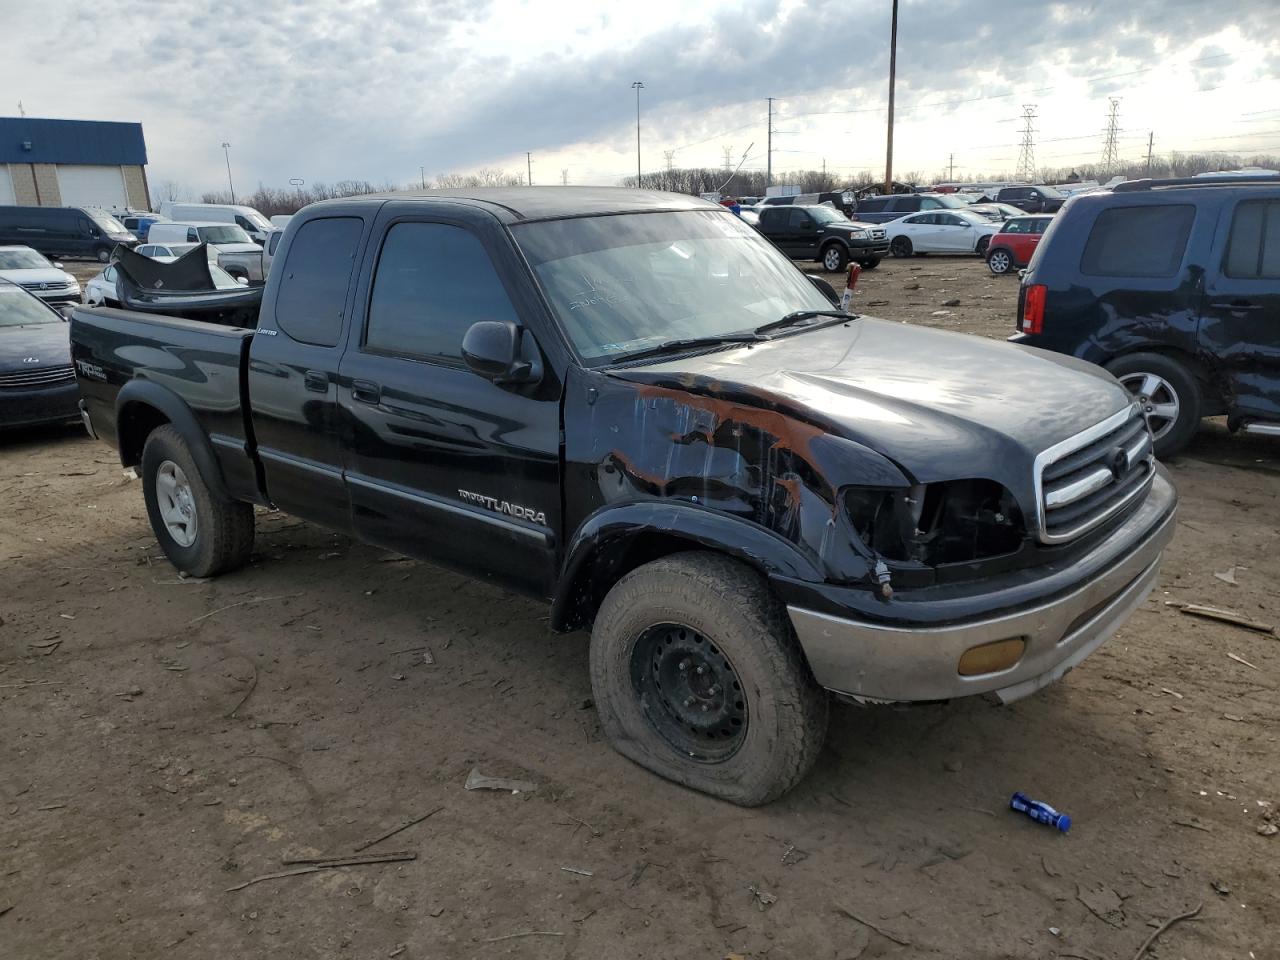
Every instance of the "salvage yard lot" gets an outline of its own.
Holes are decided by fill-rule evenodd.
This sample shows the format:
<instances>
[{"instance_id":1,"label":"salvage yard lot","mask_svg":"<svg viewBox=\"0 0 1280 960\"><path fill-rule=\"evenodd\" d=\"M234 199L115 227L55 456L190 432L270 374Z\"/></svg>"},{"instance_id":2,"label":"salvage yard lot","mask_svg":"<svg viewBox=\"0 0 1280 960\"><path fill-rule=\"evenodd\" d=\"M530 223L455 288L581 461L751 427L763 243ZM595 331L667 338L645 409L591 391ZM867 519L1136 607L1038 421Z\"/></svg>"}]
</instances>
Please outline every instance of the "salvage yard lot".
<instances>
[{"instance_id":1,"label":"salvage yard lot","mask_svg":"<svg viewBox=\"0 0 1280 960\"><path fill-rule=\"evenodd\" d=\"M154 544L137 481L124 477L112 451L72 430L20 435L0 445L0 804L0 954L16 957L651 957L655 958L1131 957L1159 922L1204 903L1200 917L1164 932L1151 957L1272 957L1280 905L1280 837L1262 834L1280 802L1280 639L1183 614L1169 602L1207 604L1278 622L1280 445L1209 424L1172 470L1183 500L1161 585L1119 634L1058 685L1008 708L973 701L908 709L836 707L829 744L810 778L772 807L747 811L680 789L633 766L607 747L589 703L586 634L550 635L545 605L261 511L254 563L214 582L181 581ZM991 277L979 259L890 260L861 278L856 308L883 317L998 338L1012 333L1016 279ZM433 815L365 851L416 851L416 860L327 869L230 889L262 875L295 870L281 859L342 855L428 812ZM1072 814L1073 829L1063 836L1006 810L1015 789ZM465 791L472 769L536 782L535 793Z\"/></svg>"}]
</instances>

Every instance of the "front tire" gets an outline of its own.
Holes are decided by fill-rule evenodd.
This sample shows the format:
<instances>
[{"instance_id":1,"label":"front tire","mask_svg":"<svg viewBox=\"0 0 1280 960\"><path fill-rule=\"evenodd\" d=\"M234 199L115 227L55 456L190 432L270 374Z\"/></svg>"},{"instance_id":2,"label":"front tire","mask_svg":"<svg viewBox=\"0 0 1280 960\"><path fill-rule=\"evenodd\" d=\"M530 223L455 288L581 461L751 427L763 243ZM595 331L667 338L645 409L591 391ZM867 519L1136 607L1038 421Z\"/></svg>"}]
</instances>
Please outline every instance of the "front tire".
<instances>
[{"instance_id":1,"label":"front tire","mask_svg":"<svg viewBox=\"0 0 1280 960\"><path fill-rule=\"evenodd\" d=\"M1012 255L1007 249L998 248L989 252L987 256L987 264L992 274L997 275L1007 274L1014 266Z\"/></svg>"},{"instance_id":2,"label":"front tire","mask_svg":"<svg viewBox=\"0 0 1280 960\"><path fill-rule=\"evenodd\" d=\"M1195 374L1179 361L1161 354L1149 353L1135 353L1120 357L1107 365L1108 369L1141 404L1153 433L1155 455L1162 459L1176 455L1187 445L1198 428L1202 406L1202 391Z\"/></svg>"},{"instance_id":3,"label":"front tire","mask_svg":"<svg viewBox=\"0 0 1280 960\"><path fill-rule=\"evenodd\" d=\"M744 807L770 803L797 785L815 761L825 738L829 702L805 662L785 611L756 572L739 562L715 553L692 552L673 555L639 567L622 578L607 595L596 618L589 649L592 690L602 726L616 751L664 778Z\"/></svg>"},{"instance_id":4,"label":"front tire","mask_svg":"<svg viewBox=\"0 0 1280 960\"><path fill-rule=\"evenodd\" d=\"M105 247L98 247L95 251L95 256L97 261L104 264L109 262L111 257L111 248Z\"/></svg>"},{"instance_id":5,"label":"front tire","mask_svg":"<svg viewBox=\"0 0 1280 960\"><path fill-rule=\"evenodd\" d=\"M909 238L902 236L898 236L893 239L890 246L890 251L893 256L903 258L912 256L913 252L913 245Z\"/></svg>"},{"instance_id":6,"label":"front tire","mask_svg":"<svg viewBox=\"0 0 1280 960\"><path fill-rule=\"evenodd\" d=\"M186 441L172 425L164 425L151 432L144 446L141 464L145 502L152 528L163 551L175 567L191 576L207 577L237 569L249 560L254 537L254 509L248 504L224 499L216 495L200 472Z\"/></svg>"},{"instance_id":7,"label":"front tire","mask_svg":"<svg viewBox=\"0 0 1280 960\"><path fill-rule=\"evenodd\" d=\"M821 263L824 270L830 273L837 273L844 269L849 259L847 251L842 244L836 242L828 245L821 253Z\"/></svg>"},{"instance_id":8,"label":"front tire","mask_svg":"<svg viewBox=\"0 0 1280 960\"><path fill-rule=\"evenodd\" d=\"M990 244L991 239L990 235L985 235L977 239L975 247L975 254L979 256L984 256Z\"/></svg>"}]
</instances>

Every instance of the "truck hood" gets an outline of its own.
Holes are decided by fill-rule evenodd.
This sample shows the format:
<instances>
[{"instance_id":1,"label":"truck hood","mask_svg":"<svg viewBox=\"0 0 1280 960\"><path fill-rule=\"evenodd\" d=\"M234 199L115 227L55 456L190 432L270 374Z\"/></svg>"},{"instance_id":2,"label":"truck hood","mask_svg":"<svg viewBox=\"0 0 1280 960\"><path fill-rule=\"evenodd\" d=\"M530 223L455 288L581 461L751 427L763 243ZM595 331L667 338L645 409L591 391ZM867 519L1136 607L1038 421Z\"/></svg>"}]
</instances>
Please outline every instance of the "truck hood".
<instances>
[{"instance_id":1,"label":"truck hood","mask_svg":"<svg viewBox=\"0 0 1280 960\"><path fill-rule=\"evenodd\" d=\"M770 342L612 372L611 377L768 410L860 444L888 458L909 478L922 482L973 477L993 478L1015 492L1026 492L1031 481L1031 464L1038 453L1129 406L1131 397L1109 374L1089 364L1046 351L926 328L864 318L820 329L791 334Z\"/></svg>"},{"instance_id":2,"label":"truck hood","mask_svg":"<svg viewBox=\"0 0 1280 960\"><path fill-rule=\"evenodd\" d=\"M31 371L49 367L70 365L69 323L55 322L17 326L0 326L0 372Z\"/></svg>"},{"instance_id":3,"label":"truck hood","mask_svg":"<svg viewBox=\"0 0 1280 960\"><path fill-rule=\"evenodd\" d=\"M209 244L220 254L230 254L261 253L262 247L254 243L225 243L223 244Z\"/></svg>"}]
</instances>

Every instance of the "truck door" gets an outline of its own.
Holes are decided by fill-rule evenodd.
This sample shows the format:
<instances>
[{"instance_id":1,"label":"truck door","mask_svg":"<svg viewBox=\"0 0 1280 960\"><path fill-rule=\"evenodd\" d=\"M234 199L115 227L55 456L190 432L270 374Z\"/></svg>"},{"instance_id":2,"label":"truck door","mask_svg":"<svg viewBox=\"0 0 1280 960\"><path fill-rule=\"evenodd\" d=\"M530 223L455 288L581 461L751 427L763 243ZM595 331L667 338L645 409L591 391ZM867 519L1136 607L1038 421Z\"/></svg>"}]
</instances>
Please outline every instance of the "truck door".
<instances>
[{"instance_id":1,"label":"truck door","mask_svg":"<svg viewBox=\"0 0 1280 960\"><path fill-rule=\"evenodd\" d=\"M485 211L456 207L437 216L400 203L383 209L361 275L358 315L341 368L341 405L352 435L345 470L359 537L404 553L495 579L521 590L547 597L555 570L556 531L560 530L560 385L548 363L538 384L500 386L471 371L460 356L466 330L478 321L513 321L524 328L530 350L537 350L538 307L527 272L498 221Z\"/></svg>"},{"instance_id":2,"label":"truck door","mask_svg":"<svg viewBox=\"0 0 1280 960\"><path fill-rule=\"evenodd\" d=\"M1280 420L1280 198L1236 201L1219 220L1215 256L1207 271L1199 335L1201 347L1219 363L1232 403L1229 416L1242 419Z\"/></svg>"},{"instance_id":3,"label":"truck door","mask_svg":"<svg viewBox=\"0 0 1280 960\"><path fill-rule=\"evenodd\" d=\"M267 495L282 510L344 532L351 529L350 505L342 472L337 376L349 324L352 280L367 222L355 214L311 219L301 226L286 249L276 283L265 295L259 329L250 346L248 392L258 453L263 465Z\"/></svg>"},{"instance_id":4,"label":"truck door","mask_svg":"<svg viewBox=\"0 0 1280 960\"><path fill-rule=\"evenodd\" d=\"M793 259L815 260L818 256L819 241L822 231L821 227L807 211L802 208L793 206L789 210L785 238L789 247L787 251Z\"/></svg>"}]
</instances>

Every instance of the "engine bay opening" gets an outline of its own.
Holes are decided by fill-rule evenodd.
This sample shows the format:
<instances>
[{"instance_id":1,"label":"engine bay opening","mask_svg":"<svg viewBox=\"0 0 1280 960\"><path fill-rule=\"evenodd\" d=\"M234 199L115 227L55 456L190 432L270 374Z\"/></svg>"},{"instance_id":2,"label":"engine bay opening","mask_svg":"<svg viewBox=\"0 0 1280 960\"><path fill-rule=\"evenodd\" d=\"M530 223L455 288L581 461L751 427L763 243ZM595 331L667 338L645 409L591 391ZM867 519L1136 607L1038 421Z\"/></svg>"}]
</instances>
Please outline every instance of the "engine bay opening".
<instances>
[{"instance_id":1,"label":"engine bay opening","mask_svg":"<svg viewBox=\"0 0 1280 960\"><path fill-rule=\"evenodd\" d=\"M969 562L1001 556L1017 551L1027 535L1022 513L1011 493L1001 485L988 479L974 478L901 488L851 488L845 492L847 515L856 534L872 551L889 561L918 563L930 566Z\"/></svg>"}]
</instances>

